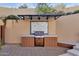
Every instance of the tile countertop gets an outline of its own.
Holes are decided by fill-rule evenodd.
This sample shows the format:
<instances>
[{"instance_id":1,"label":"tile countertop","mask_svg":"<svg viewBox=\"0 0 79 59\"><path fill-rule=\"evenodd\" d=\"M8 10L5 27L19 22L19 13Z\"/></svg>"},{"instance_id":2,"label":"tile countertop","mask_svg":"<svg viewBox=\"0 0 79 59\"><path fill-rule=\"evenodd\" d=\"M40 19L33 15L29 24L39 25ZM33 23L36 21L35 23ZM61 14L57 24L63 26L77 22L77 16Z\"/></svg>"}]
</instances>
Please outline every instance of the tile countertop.
<instances>
[{"instance_id":1,"label":"tile countertop","mask_svg":"<svg viewBox=\"0 0 79 59\"><path fill-rule=\"evenodd\" d=\"M20 37L34 37L38 38L42 37L40 38L47 37L57 37L57 35L56 34L48 35L39 36L31 35L24 35L24 34Z\"/></svg>"}]
</instances>

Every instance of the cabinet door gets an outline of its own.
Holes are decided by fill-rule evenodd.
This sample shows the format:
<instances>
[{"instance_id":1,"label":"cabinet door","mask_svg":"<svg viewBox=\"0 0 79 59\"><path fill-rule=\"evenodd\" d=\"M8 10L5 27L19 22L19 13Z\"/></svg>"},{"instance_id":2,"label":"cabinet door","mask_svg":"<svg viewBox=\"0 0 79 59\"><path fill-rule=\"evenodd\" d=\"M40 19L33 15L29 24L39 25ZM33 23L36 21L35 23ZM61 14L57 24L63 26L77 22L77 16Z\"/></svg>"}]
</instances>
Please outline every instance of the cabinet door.
<instances>
[{"instance_id":1,"label":"cabinet door","mask_svg":"<svg viewBox=\"0 0 79 59\"><path fill-rule=\"evenodd\" d=\"M32 37L22 37L21 40L21 45L24 46L29 47L33 47L34 45L34 38Z\"/></svg>"},{"instance_id":2,"label":"cabinet door","mask_svg":"<svg viewBox=\"0 0 79 59\"><path fill-rule=\"evenodd\" d=\"M35 46L44 46L44 42L43 38L35 38Z\"/></svg>"},{"instance_id":3,"label":"cabinet door","mask_svg":"<svg viewBox=\"0 0 79 59\"><path fill-rule=\"evenodd\" d=\"M55 37L45 37L45 46L48 47L53 47L57 46L57 38Z\"/></svg>"}]
</instances>

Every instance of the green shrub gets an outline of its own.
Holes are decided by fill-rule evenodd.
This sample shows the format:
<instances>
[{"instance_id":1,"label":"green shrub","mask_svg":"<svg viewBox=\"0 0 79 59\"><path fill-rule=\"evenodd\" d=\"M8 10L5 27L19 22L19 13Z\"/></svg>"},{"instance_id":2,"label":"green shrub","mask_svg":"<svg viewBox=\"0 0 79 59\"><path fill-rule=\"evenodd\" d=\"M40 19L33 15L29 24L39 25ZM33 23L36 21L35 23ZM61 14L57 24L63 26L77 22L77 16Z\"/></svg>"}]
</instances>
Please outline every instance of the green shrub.
<instances>
[{"instance_id":1,"label":"green shrub","mask_svg":"<svg viewBox=\"0 0 79 59\"><path fill-rule=\"evenodd\" d=\"M51 7L46 3L41 3L37 4L36 10L38 14L48 14L52 13L56 11L53 7Z\"/></svg>"},{"instance_id":2,"label":"green shrub","mask_svg":"<svg viewBox=\"0 0 79 59\"><path fill-rule=\"evenodd\" d=\"M79 13L79 10L75 10L74 13Z\"/></svg>"},{"instance_id":3,"label":"green shrub","mask_svg":"<svg viewBox=\"0 0 79 59\"><path fill-rule=\"evenodd\" d=\"M7 19L13 19L16 20L14 19L18 20L20 18L18 16L14 15L10 15L5 18Z\"/></svg>"},{"instance_id":4,"label":"green shrub","mask_svg":"<svg viewBox=\"0 0 79 59\"><path fill-rule=\"evenodd\" d=\"M14 15L7 15L9 16L5 17L5 19L3 19L4 24L6 24L6 21L9 20L16 20L17 23L20 18L18 16Z\"/></svg>"}]
</instances>

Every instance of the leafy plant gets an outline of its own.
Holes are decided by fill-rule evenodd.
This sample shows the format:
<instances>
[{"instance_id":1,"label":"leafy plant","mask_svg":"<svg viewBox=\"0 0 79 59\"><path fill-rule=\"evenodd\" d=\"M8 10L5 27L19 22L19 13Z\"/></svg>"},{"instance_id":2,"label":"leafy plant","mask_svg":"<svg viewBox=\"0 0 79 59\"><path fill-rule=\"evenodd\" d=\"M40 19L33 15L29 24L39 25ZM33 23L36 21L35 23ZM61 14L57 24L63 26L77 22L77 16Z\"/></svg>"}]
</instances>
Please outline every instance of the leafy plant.
<instances>
[{"instance_id":1,"label":"leafy plant","mask_svg":"<svg viewBox=\"0 0 79 59\"><path fill-rule=\"evenodd\" d=\"M11 19L9 20L16 20L17 23L20 18L18 16L14 15L10 15L8 16L3 20Z\"/></svg>"},{"instance_id":2,"label":"leafy plant","mask_svg":"<svg viewBox=\"0 0 79 59\"><path fill-rule=\"evenodd\" d=\"M7 19L18 19L20 18L15 15L10 15L5 18Z\"/></svg>"},{"instance_id":3,"label":"leafy plant","mask_svg":"<svg viewBox=\"0 0 79 59\"><path fill-rule=\"evenodd\" d=\"M38 3L36 9L37 13L40 14L46 14L51 13L57 11L55 9L50 7L51 6L47 6L49 5L45 3Z\"/></svg>"},{"instance_id":4,"label":"leafy plant","mask_svg":"<svg viewBox=\"0 0 79 59\"><path fill-rule=\"evenodd\" d=\"M79 13L79 10L75 10L74 13Z\"/></svg>"}]
</instances>

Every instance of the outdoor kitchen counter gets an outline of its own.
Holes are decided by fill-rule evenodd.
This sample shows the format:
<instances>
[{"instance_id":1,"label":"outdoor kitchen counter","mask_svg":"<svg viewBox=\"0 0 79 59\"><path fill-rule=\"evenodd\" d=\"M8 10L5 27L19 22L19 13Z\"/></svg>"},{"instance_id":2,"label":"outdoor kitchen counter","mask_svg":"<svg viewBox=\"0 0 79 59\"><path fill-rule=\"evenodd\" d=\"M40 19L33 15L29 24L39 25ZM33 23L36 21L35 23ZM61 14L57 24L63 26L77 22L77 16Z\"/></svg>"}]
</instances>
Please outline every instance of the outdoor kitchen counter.
<instances>
[{"instance_id":1,"label":"outdoor kitchen counter","mask_svg":"<svg viewBox=\"0 0 79 59\"><path fill-rule=\"evenodd\" d=\"M55 34L51 35L47 35L41 36L27 35L22 35L21 38L21 45L27 47L34 47L36 42L35 40L37 40L37 45L39 42L40 46L42 44L44 44L44 47L53 47L57 46L57 35L53 35ZM43 43L43 41L44 41L44 42Z\"/></svg>"},{"instance_id":2,"label":"outdoor kitchen counter","mask_svg":"<svg viewBox=\"0 0 79 59\"><path fill-rule=\"evenodd\" d=\"M21 45L25 47L34 47L34 36L32 35L22 35L21 38Z\"/></svg>"},{"instance_id":3,"label":"outdoor kitchen counter","mask_svg":"<svg viewBox=\"0 0 79 59\"><path fill-rule=\"evenodd\" d=\"M58 36L54 34L52 35L45 35L41 36L29 35L23 35L20 37L56 37Z\"/></svg>"}]
</instances>

